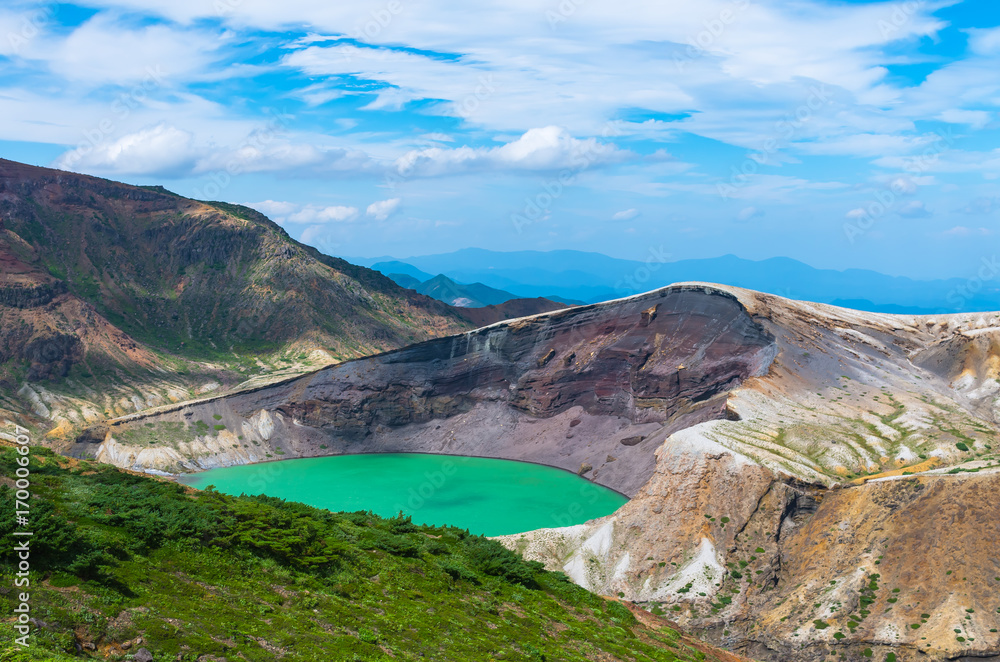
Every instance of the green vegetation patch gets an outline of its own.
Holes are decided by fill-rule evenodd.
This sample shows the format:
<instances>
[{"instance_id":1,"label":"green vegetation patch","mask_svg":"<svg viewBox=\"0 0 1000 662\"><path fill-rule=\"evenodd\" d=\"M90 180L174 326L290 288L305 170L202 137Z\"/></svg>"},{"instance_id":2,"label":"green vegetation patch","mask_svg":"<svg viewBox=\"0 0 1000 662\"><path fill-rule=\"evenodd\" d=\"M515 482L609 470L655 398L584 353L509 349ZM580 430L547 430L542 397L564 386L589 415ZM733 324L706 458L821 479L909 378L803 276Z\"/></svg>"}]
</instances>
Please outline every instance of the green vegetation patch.
<instances>
[{"instance_id":1,"label":"green vegetation patch","mask_svg":"<svg viewBox=\"0 0 1000 662\"><path fill-rule=\"evenodd\" d=\"M267 497L229 497L211 489L194 494L177 484L129 474L96 463L69 461L39 447L32 453L32 616L47 627L33 630L30 652L14 650L12 623L0 623L1 660L80 660L92 644L98 649L141 636L156 660L235 659L259 662L306 660L581 660L690 661L706 659L670 628L641 626L627 607L592 594L497 543L456 528L418 526L402 516L386 520L367 512L335 513ZM14 492L0 485L1 581L10 586L14 571ZM13 449L0 449L0 473L12 476L16 467ZM2 607L12 614L14 592L0 595Z\"/></svg>"},{"instance_id":2,"label":"green vegetation patch","mask_svg":"<svg viewBox=\"0 0 1000 662\"><path fill-rule=\"evenodd\" d=\"M157 422L155 423L147 423L141 426L115 428L112 433L115 438L125 444L141 446L171 446L179 442L188 441L193 437L192 433L184 423L176 422Z\"/></svg>"}]
</instances>

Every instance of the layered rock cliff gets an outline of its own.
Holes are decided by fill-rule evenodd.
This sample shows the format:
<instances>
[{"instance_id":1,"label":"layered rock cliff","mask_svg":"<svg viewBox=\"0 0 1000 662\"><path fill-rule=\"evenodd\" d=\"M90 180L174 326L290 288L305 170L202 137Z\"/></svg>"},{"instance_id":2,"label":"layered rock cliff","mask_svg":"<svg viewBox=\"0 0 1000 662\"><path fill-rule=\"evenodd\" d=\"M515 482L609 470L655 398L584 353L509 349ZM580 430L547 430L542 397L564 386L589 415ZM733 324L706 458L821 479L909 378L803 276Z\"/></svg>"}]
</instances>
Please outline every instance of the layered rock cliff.
<instances>
[{"instance_id":1,"label":"layered rock cliff","mask_svg":"<svg viewBox=\"0 0 1000 662\"><path fill-rule=\"evenodd\" d=\"M332 367L270 387L112 422L110 435L97 452L99 459L171 471L261 460L265 457L368 452L423 451L529 460L572 470L629 495L639 488L653 471L652 453L669 433L704 420L726 417L725 393L753 376L765 372L776 351L773 338L749 316L733 295L700 287L678 287L609 304L575 308L496 325ZM129 443L146 426L176 426L178 443ZM198 434L198 421L213 428Z\"/></svg>"}]
</instances>

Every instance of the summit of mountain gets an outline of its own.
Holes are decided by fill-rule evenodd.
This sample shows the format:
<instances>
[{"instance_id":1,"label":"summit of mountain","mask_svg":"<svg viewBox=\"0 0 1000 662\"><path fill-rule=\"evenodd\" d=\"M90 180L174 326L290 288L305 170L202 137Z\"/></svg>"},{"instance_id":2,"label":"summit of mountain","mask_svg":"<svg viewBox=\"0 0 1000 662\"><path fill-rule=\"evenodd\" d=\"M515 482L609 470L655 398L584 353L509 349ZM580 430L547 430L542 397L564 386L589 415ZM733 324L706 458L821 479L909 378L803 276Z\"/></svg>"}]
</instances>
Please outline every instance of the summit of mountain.
<instances>
[{"instance_id":1,"label":"summit of mountain","mask_svg":"<svg viewBox=\"0 0 1000 662\"><path fill-rule=\"evenodd\" d=\"M332 362L385 351L472 326L458 309L401 287L382 274L324 254L291 238L282 228L257 211L237 205L188 199L158 187L142 187L0 159L0 377L8 392L0 406L12 415L25 414L44 429L64 430L150 406L191 398L208 391L235 387L251 378L287 375Z\"/></svg>"}]
</instances>

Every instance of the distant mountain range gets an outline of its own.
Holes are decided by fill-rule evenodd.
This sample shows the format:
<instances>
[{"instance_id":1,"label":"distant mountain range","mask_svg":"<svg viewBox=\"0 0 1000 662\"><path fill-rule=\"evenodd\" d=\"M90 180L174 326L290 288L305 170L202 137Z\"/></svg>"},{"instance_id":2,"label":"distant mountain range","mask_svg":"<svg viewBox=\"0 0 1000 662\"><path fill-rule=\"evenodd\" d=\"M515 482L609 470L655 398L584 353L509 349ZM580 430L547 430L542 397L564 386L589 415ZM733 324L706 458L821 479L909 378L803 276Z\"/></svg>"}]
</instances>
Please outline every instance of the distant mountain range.
<instances>
[{"instance_id":1,"label":"distant mountain range","mask_svg":"<svg viewBox=\"0 0 1000 662\"><path fill-rule=\"evenodd\" d=\"M392 276L399 284L439 299L433 287L427 284L437 275L453 281L456 296L478 299L461 285L472 282L481 296L542 297L565 303L581 302L590 303L627 296L683 281L706 281L747 288L790 298L836 305L865 311L904 314L935 314L1000 310L1000 280L953 279L923 280L890 276L869 270L851 269L842 271L814 268L796 260L782 257L755 261L728 255L716 258L683 260L670 262L623 260L596 253L566 250L546 252L534 251L499 252L472 248L449 253L405 258L384 257L344 259Z\"/></svg>"},{"instance_id":2,"label":"distant mountain range","mask_svg":"<svg viewBox=\"0 0 1000 662\"><path fill-rule=\"evenodd\" d=\"M513 294L478 283L466 284L458 283L442 274L428 278L422 282L415 277L407 273L397 273L373 267L386 275L402 287L413 290L430 297L457 307L481 307L503 303L520 297Z\"/></svg>"},{"instance_id":3,"label":"distant mountain range","mask_svg":"<svg viewBox=\"0 0 1000 662\"><path fill-rule=\"evenodd\" d=\"M562 304L577 305L585 302L552 296L546 297L525 297L476 282L469 284L457 282L442 273L434 276L404 262L394 260L373 264L371 268L384 274L402 287L412 290L456 307L469 308L496 306L515 299L524 298L541 300L548 299ZM554 306L548 309L559 308Z\"/></svg>"}]
</instances>

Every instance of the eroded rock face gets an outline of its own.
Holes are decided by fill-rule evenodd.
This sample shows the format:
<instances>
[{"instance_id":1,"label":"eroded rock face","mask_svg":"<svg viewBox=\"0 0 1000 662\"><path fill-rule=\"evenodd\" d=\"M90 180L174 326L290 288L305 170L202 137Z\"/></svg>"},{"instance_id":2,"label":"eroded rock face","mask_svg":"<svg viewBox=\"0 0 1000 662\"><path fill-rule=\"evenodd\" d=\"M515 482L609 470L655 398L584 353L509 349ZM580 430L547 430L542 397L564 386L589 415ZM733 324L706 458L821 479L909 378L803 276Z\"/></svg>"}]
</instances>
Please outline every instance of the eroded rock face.
<instances>
[{"instance_id":1,"label":"eroded rock face","mask_svg":"<svg viewBox=\"0 0 1000 662\"><path fill-rule=\"evenodd\" d=\"M778 572L752 584L746 581L725 626L731 634L717 638L734 643L740 639L744 650L754 657L773 659L809 659L838 649L859 657L868 648L879 661L892 651L899 660L1000 658L1000 521L996 496L1000 491L1000 473L981 475L903 477L825 493L815 513L778 537L776 555L762 554L743 571L748 579L759 565L777 564ZM751 544L738 545L733 558L749 559Z\"/></svg>"},{"instance_id":2,"label":"eroded rock face","mask_svg":"<svg viewBox=\"0 0 1000 662\"><path fill-rule=\"evenodd\" d=\"M650 454L669 433L701 421L724 417L725 394L748 378L765 372L776 352L773 337L749 316L734 295L700 287L677 287L609 304L582 307L495 325L460 335L429 341L387 354L335 366L283 384L112 425L120 447L129 425L210 422L218 415L229 430L245 430L244 445L265 442L288 456L383 451L430 451L530 460L577 471L584 464L591 466L590 478L630 495L653 471ZM264 410L275 427L265 439L247 423ZM208 457L190 457L189 469L207 465ZM169 471L179 466L153 466ZM229 459L238 463L238 451Z\"/></svg>"},{"instance_id":3,"label":"eroded rock face","mask_svg":"<svg viewBox=\"0 0 1000 662\"><path fill-rule=\"evenodd\" d=\"M347 434L363 437L373 425L397 426L447 417L470 410L479 401L499 401L527 414L545 419L576 405L591 415L623 416L632 420L664 421L684 408L708 401L765 368L774 354L772 338L749 318L735 299L722 294L680 289L611 306L594 306L510 324L500 324L461 335L428 342L378 358L324 371L311 378L303 396L282 404L277 410L310 426L327 429L344 428Z\"/></svg>"},{"instance_id":4,"label":"eroded rock face","mask_svg":"<svg viewBox=\"0 0 1000 662\"><path fill-rule=\"evenodd\" d=\"M27 374L27 379L34 380L64 377L75 362L79 361L83 355L83 347L79 338L75 335L63 334L53 334L35 339L23 346L22 354L32 364Z\"/></svg>"},{"instance_id":5,"label":"eroded rock face","mask_svg":"<svg viewBox=\"0 0 1000 662\"><path fill-rule=\"evenodd\" d=\"M731 415L671 433L655 453L656 470L628 503L611 516L579 526L547 529L502 538L505 544L605 595L618 595L668 615L708 639L762 660L821 660L834 651L848 659L976 659L1000 657L1000 603L998 564L1000 505L990 494L1000 479L997 430L996 347L993 330L1000 315L951 316L937 320L866 314L743 292L739 299L774 337L779 353L765 376L750 379L726 395Z\"/></svg>"}]
</instances>

